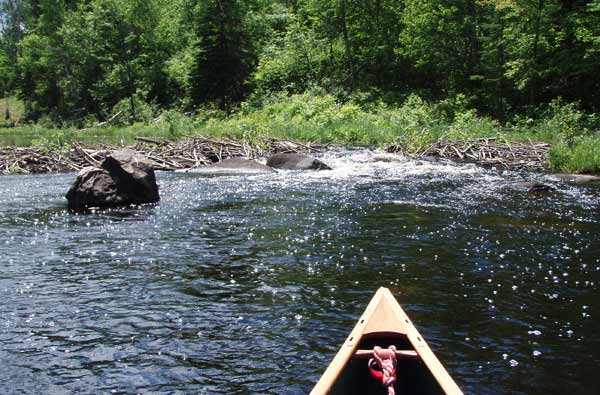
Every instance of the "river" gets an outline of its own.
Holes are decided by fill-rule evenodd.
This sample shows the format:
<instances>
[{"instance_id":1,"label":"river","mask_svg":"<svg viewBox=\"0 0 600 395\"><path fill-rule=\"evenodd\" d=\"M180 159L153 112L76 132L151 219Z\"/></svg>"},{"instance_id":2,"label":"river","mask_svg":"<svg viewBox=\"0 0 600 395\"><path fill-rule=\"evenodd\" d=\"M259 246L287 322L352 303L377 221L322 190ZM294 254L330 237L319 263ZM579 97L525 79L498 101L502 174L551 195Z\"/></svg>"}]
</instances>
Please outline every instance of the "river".
<instances>
[{"instance_id":1,"label":"river","mask_svg":"<svg viewBox=\"0 0 600 395\"><path fill-rule=\"evenodd\" d=\"M0 181L0 386L5 394L302 394L310 391L379 286L389 287L455 380L468 394L600 394L600 188L560 185L550 194L530 194L511 187L514 182L534 176L485 170L471 165L404 159L369 150L346 150L327 153L323 159L335 169L321 172L284 172L257 176L208 178L190 174L157 173L162 200L157 206L82 214L68 213L64 196L75 174L4 176Z\"/></svg>"}]
</instances>

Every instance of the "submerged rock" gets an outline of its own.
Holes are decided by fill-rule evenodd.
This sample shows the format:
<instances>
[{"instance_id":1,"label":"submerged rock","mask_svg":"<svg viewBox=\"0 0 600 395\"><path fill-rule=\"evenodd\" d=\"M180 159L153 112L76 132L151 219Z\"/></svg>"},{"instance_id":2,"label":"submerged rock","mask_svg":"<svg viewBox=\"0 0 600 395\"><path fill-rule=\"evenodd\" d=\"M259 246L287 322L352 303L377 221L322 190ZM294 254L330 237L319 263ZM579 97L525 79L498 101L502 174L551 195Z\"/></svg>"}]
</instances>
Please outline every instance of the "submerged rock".
<instances>
[{"instance_id":1,"label":"submerged rock","mask_svg":"<svg viewBox=\"0 0 600 395\"><path fill-rule=\"evenodd\" d=\"M180 170L177 172L191 173L211 176L214 175L252 175L272 173L276 171L272 167L266 166L255 161L239 158L231 158L203 167Z\"/></svg>"},{"instance_id":2,"label":"submerged rock","mask_svg":"<svg viewBox=\"0 0 600 395\"><path fill-rule=\"evenodd\" d=\"M396 154L377 154L379 155L374 155L372 158L373 162L384 162L388 163L395 162L407 162L407 157Z\"/></svg>"},{"instance_id":3,"label":"submerged rock","mask_svg":"<svg viewBox=\"0 0 600 395\"><path fill-rule=\"evenodd\" d=\"M598 183L600 184L600 176L589 175L579 174L555 174L550 176L551 179L558 181L579 185L583 184Z\"/></svg>"},{"instance_id":4,"label":"submerged rock","mask_svg":"<svg viewBox=\"0 0 600 395\"><path fill-rule=\"evenodd\" d=\"M535 181L527 181L523 182L517 182L511 185L514 189L525 192L532 193L542 193L554 191L555 188L549 185L545 184Z\"/></svg>"},{"instance_id":5,"label":"submerged rock","mask_svg":"<svg viewBox=\"0 0 600 395\"><path fill-rule=\"evenodd\" d=\"M267 166L279 169L296 170L332 170L329 166L319 160L309 156L295 153L278 153L270 156L267 161Z\"/></svg>"},{"instance_id":6,"label":"submerged rock","mask_svg":"<svg viewBox=\"0 0 600 395\"><path fill-rule=\"evenodd\" d=\"M124 149L125 150L114 151L102 162L101 168L87 167L80 171L74 183L66 194L69 209L79 211L94 207L101 208L159 202L158 188L152 164L146 157L132 150Z\"/></svg>"}]
</instances>

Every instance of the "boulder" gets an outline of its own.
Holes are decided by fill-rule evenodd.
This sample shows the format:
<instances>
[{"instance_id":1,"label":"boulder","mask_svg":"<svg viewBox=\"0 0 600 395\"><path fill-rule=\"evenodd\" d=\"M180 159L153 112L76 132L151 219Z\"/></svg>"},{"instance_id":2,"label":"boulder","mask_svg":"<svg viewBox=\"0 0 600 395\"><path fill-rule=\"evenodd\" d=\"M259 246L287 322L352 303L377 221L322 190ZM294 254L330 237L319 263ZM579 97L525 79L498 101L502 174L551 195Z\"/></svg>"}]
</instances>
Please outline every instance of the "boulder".
<instances>
[{"instance_id":1,"label":"boulder","mask_svg":"<svg viewBox=\"0 0 600 395\"><path fill-rule=\"evenodd\" d=\"M112 207L159 202L158 188L152 164L146 157L132 150L125 149L118 151L112 151L101 164L101 168L87 167L80 171L74 183L66 194L69 209L79 211L94 207Z\"/></svg>"},{"instance_id":2,"label":"boulder","mask_svg":"<svg viewBox=\"0 0 600 395\"><path fill-rule=\"evenodd\" d=\"M114 180L106 170L94 167L85 167L79 173L75 182L66 194L69 209L74 210L81 210L87 207L114 206L119 205L121 199L117 192L117 186Z\"/></svg>"},{"instance_id":3,"label":"boulder","mask_svg":"<svg viewBox=\"0 0 600 395\"><path fill-rule=\"evenodd\" d=\"M278 153L270 156L267 161L266 165L278 169L297 170L332 170L329 166L319 160L309 156L295 153Z\"/></svg>"},{"instance_id":4,"label":"boulder","mask_svg":"<svg viewBox=\"0 0 600 395\"><path fill-rule=\"evenodd\" d=\"M227 175L251 175L266 174L276 172L273 168L266 166L255 161L241 158L231 158L203 167L180 170L177 172L192 173L210 176Z\"/></svg>"}]
</instances>

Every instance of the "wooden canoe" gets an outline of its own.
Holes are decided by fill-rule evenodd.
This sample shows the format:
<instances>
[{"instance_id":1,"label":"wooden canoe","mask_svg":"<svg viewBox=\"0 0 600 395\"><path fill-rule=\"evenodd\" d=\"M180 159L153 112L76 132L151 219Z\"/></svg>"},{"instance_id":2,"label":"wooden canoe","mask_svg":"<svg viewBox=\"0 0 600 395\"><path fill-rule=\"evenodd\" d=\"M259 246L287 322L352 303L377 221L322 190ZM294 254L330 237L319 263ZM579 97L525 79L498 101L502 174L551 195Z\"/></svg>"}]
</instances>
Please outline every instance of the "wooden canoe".
<instances>
[{"instance_id":1,"label":"wooden canoe","mask_svg":"<svg viewBox=\"0 0 600 395\"><path fill-rule=\"evenodd\" d=\"M385 348L394 344L397 351L397 381L394 387L397 395L433 394L462 395L463 393L436 357L391 293L388 288L380 288L372 299L365 311L331 363L313 389L311 395L387 394L387 389L369 374L368 359L375 345Z\"/></svg>"}]
</instances>

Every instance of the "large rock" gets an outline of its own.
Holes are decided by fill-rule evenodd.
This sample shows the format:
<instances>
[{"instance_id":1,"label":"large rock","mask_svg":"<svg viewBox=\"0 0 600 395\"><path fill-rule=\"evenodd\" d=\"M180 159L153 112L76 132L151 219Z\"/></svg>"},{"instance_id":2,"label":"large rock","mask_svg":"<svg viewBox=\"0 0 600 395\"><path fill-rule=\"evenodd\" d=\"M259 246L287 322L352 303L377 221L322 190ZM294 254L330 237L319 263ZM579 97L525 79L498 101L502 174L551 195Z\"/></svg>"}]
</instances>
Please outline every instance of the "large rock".
<instances>
[{"instance_id":1,"label":"large rock","mask_svg":"<svg viewBox=\"0 0 600 395\"><path fill-rule=\"evenodd\" d=\"M94 167L85 167L79 173L75 182L66 194L69 209L76 210L84 209L87 207L112 206L116 206L120 204L122 199L117 192L117 186L114 180L106 170Z\"/></svg>"},{"instance_id":2,"label":"large rock","mask_svg":"<svg viewBox=\"0 0 600 395\"><path fill-rule=\"evenodd\" d=\"M182 170L178 170L178 172L192 173L210 176L229 175L251 175L266 174L276 172L273 168L266 166L255 161L239 158L230 158L204 167L194 168Z\"/></svg>"},{"instance_id":3,"label":"large rock","mask_svg":"<svg viewBox=\"0 0 600 395\"><path fill-rule=\"evenodd\" d=\"M266 164L271 167L279 169L296 170L332 170L329 166L319 160L306 155L291 153L277 153L279 154L274 154L269 157Z\"/></svg>"},{"instance_id":4,"label":"large rock","mask_svg":"<svg viewBox=\"0 0 600 395\"><path fill-rule=\"evenodd\" d=\"M118 151L114 151L101 163L101 168L87 167L80 171L74 183L66 195L69 209L78 211L93 207L111 207L159 202L158 188L152 164L146 157L132 150L125 149Z\"/></svg>"}]
</instances>

